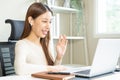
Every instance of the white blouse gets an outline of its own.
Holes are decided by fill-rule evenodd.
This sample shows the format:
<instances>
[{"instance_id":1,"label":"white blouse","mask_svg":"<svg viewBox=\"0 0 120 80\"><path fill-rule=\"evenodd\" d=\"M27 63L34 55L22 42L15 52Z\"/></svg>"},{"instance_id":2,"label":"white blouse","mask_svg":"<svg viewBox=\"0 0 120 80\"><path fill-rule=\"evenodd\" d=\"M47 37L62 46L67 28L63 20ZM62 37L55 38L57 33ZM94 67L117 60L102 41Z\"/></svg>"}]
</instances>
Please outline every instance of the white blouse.
<instances>
[{"instance_id":1,"label":"white blouse","mask_svg":"<svg viewBox=\"0 0 120 80\"><path fill-rule=\"evenodd\" d=\"M42 49L42 47L38 46L26 39L22 39L24 40L20 40L16 43L15 50L15 57L14 66L16 74L21 75L25 75L26 73L26 75L42 71L47 71L47 67L45 66L48 66L46 58L44 53ZM54 57L54 55L52 54L49 55L51 56L53 60L55 60ZM56 64L57 62L57 64L61 62L59 61L55 61Z\"/></svg>"}]
</instances>

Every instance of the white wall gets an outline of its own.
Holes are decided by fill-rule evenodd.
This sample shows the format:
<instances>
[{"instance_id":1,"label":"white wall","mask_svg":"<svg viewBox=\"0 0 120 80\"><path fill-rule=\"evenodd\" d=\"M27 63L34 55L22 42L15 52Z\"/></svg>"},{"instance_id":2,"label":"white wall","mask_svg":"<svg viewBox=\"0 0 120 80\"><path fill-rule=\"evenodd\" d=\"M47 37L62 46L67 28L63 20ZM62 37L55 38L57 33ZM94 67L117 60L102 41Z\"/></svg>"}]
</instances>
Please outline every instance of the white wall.
<instances>
[{"instance_id":1,"label":"white wall","mask_svg":"<svg viewBox=\"0 0 120 80\"><path fill-rule=\"evenodd\" d=\"M12 19L24 20L25 18L26 13L28 6L32 3L36 1L34 0L1 0L0 3L0 42L4 41L8 41L7 40L10 34L10 30L11 30L10 24L5 24L5 19L9 19L7 18Z\"/></svg>"}]
</instances>

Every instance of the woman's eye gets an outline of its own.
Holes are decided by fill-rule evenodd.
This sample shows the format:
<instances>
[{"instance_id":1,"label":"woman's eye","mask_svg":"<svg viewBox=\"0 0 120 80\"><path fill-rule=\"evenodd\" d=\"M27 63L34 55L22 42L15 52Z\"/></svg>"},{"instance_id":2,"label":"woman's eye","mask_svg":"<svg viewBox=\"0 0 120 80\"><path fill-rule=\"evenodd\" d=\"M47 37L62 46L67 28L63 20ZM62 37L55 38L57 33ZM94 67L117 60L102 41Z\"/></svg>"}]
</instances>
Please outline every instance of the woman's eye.
<instances>
[{"instance_id":1,"label":"woman's eye","mask_svg":"<svg viewBox=\"0 0 120 80\"><path fill-rule=\"evenodd\" d=\"M52 21L41 21L44 23L50 23L51 25Z\"/></svg>"},{"instance_id":2,"label":"woman's eye","mask_svg":"<svg viewBox=\"0 0 120 80\"><path fill-rule=\"evenodd\" d=\"M51 24L52 22L53 21L48 22Z\"/></svg>"},{"instance_id":3,"label":"woman's eye","mask_svg":"<svg viewBox=\"0 0 120 80\"><path fill-rule=\"evenodd\" d=\"M41 22L47 23L47 21L43 21Z\"/></svg>"}]
</instances>

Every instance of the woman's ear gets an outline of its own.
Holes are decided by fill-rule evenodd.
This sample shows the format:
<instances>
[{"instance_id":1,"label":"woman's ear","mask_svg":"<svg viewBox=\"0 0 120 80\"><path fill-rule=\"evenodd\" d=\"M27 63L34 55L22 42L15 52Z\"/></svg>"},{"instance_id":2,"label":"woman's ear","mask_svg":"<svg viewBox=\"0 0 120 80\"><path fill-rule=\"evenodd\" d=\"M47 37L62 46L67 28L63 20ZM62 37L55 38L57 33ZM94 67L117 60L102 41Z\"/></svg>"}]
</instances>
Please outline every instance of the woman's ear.
<instances>
[{"instance_id":1,"label":"woman's ear","mask_svg":"<svg viewBox=\"0 0 120 80\"><path fill-rule=\"evenodd\" d=\"M29 25L30 24L32 27L33 23L33 19L30 15L28 18Z\"/></svg>"}]
</instances>

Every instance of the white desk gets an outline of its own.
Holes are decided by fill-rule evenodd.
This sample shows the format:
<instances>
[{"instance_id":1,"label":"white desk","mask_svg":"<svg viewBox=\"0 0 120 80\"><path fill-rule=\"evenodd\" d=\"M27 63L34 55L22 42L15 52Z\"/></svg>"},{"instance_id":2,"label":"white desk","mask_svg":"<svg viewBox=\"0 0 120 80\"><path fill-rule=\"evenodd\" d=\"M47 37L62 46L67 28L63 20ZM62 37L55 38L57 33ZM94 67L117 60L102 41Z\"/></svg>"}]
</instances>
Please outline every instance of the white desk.
<instances>
[{"instance_id":1,"label":"white desk","mask_svg":"<svg viewBox=\"0 0 120 80\"><path fill-rule=\"evenodd\" d=\"M94 79L94 78L91 80L120 80L120 72L116 72L114 73L108 74L98 77Z\"/></svg>"},{"instance_id":2,"label":"white desk","mask_svg":"<svg viewBox=\"0 0 120 80\"><path fill-rule=\"evenodd\" d=\"M12 76L10 76L0 77L0 80L47 80L49 79L45 79L35 78L29 75L22 76L14 75Z\"/></svg>"},{"instance_id":3,"label":"white desk","mask_svg":"<svg viewBox=\"0 0 120 80\"><path fill-rule=\"evenodd\" d=\"M120 72L114 72L116 73L112 73L99 76L91 78L82 78L70 79L73 80L120 80Z\"/></svg>"},{"instance_id":4,"label":"white desk","mask_svg":"<svg viewBox=\"0 0 120 80\"><path fill-rule=\"evenodd\" d=\"M120 80L120 72L116 72L114 73L108 74L97 77L93 78L82 78L70 79L73 80ZM29 76L31 75L22 76L18 76L17 75L13 76L1 77L0 76L0 80L49 80L47 79L36 78Z\"/></svg>"}]
</instances>

